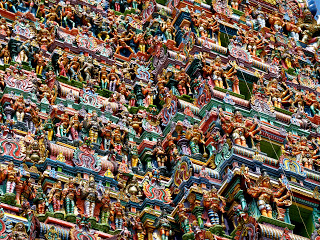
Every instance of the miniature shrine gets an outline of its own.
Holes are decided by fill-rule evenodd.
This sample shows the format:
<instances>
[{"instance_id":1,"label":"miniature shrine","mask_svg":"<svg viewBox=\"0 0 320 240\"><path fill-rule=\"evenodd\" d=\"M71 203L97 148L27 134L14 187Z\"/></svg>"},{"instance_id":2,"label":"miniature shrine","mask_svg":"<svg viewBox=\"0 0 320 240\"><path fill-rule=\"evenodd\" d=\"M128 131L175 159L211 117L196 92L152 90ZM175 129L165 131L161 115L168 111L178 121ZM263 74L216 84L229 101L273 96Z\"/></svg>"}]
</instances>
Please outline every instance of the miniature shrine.
<instances>
[{"instance_id":1,"label":"miniature shrine","mask_svg":"<svg viewBox=\"0 0 320 240\"><path fill-rule=\"evenodd\" d=\"M272 240L320 240L320 26L316 19L317 9L313 0L81 0L55 1L5 0L0 2L0 223L0 238L18 240L79 240L83 239L100 240Z\"/></svg>"}]
</instances>

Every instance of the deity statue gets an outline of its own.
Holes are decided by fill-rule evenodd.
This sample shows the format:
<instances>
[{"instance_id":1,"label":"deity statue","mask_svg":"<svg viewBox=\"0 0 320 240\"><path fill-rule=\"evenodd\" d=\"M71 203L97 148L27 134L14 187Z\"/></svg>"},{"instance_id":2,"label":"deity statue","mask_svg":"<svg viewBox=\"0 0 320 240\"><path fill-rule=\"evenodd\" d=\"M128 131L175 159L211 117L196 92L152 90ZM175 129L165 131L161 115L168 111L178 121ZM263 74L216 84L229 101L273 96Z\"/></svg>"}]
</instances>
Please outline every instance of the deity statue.
<instances>
[{"instance_id":1,"label":"deity statue","mask_svg":"<svg viewBox=\"0 0 320 240\"><path fill-rule=\"evenodd\" d=\"M291 21L287 21L285 25L286 29L289 33L291 35L288 35L296 41L299 41L301 31L300 27L296 24L294 18L291 18Z\"/></svg>"},{"instance_id":2,"label":"deity statue","mask_svg":"<svg viewBox=\"0 0 320 240\"><path fill-rule=\"evenodd\" d=\"M51 6L49 10L49 13L46 14L45 17L47 20L48 21L60 21L60 19L58 15L57 14L57 7L59 6Z\"/></svg>"},{"instance_id":3,"label":"deity statue","mask_svg":"<svg viewBox=\"0 0 320 240\"><path fill-rule=\"evenodd\" d=\"M54 128L54 127L51 117L49 116L46 120L44 124L43 125L43 129L47 131L47 137L49 141L52 141L53 140Z\"/></svg>"},{"instance_id":4,"label":"deity statue","mask_svg":"<svg viewBox=\"0 0 320 240\"><path fill-rule=\"evenodd\" d=\"M37 95L40 97L40 101L41 100L45 98L49 101L50 104L54 105L56 99L58 95L58 90L56 85L52 86L52 88L50 88L48 84L43 84L41 83L37 90L38 90L39 94ZM47 72L46 75L48 80L53 79L53 80L55 79L54 75L50 72Z\"/></svg>"},{"instance_id":5,"label":"deity statue","mask_svg":"<svg viewBox=\"0 0 320 240\"><path fill-rule=\"evenodd\" d=\"M236 111L233 116L232 121L225 119L225 117L222 117L222 128L227 134L231 134L233 140L235 144L246 147L248 147L246 140L249 136L251 141L253 149L254 148L259 148L260 132L260 128L261 128L257 122L250 123L248 120L244 120L242 115L240 111ZM254 140L255 140L259 143L254 144Z\"/></svg>"},{"instance_id":6,"label":"deity statue","mask_svg":"<svg viewBox=\"0 0 320 240\"><path fill-rule=\"evenodd\" d=\"M74 17L75 13L75 10L73 6L69 4L65 6L63 6L62 15L62 17L61 15L63 21L62 22L64 25L64 27L70 27L71 29L75 27Z\"/></svg>"},{"instance_id":7,"label":"deity statue","mask_svg":"<svg viewBox=\"0 0 320 240\"><path fill-rule=\"evenodd\" d=\"M269 96L270 100L268 101L272 101L275 107L280 108L281 108L281 104L282 100L281 97L281 93L278 87L278 81L276 79L272 79L268 84L266 88L266 95Z\"/></svg>"},{"instance_id":8,"label":"deity statue","mask_svg":"<svg viewBox=\"0 0 320 240\"><path fill-rule=\"evenodd\" d=\"M82 127L79 119L79 114L77 113L75 113L70 119L69 125L66 130L67 134L70 130L73 141L74 140L78 140L79 138L79 131L80 131Z\"/></svg>"},{"instance_id":9,"label":"deity statue","mask_svg":"<svg viewBox=\"0 0 320 240\"><path fill-rule=\"evenodd\" d=\"M112 132L112 136L111 143L116 152L120 155L122 154L123 140L125 136L125 134L123 133L121 133L120 126L117 126Z\"/></svg>"},{"instance_id":10,"label":"deity statue","mask_svg":"<svg viewBox=\"0 0 320 240\"><path fill-rule=\"evenodd\" d=\"M165 167L165 163L167 162L167 156L165 151L163 147L162 146L162 141L159 137L157 140L157 142L154 149L153 150L153 154L156 158L158 165L159 168L164 167Z\"/></svg>"},{"instance_id":11,"label":"deity statue","mask_svg":"<svg viewBox=\"0 0 320 240\"><path fill-rule=\"evenodd\" d=\"M111 212L111 216L110 218L115 224L115 229L122 229L126 226L125 215L124 208L121 204L119 200L117 202L113 203Z\"/></svg>"},{"instance_id":12,"label":"deity statue","mask_svg":"<svg viewBox=\"0 0 320 240\"><path fill-rule=\"evenodd\" d=\"M223 78L222 80L224 73L224 69L223 71L221 59L219 56L215 59L213 67L213 77L212 77L215 87L224 88L223 83Z\"/></svg>"},{"instance_id":13,"label":"deity statue","mask_svg":"<svg viewBox=\"0 0 320 240\"><path fill-rule=\"evenodd\" d=\"M138 48L141 53L145 53L146 51L146 47L147 41L145 40L145 36L147 33L147 31L143 32L145 33L140 33L135 35L133 39L134 39L134 43L137 44L138 44Z\"/></svg>"},{"instance_id":14,"label":"deity statue","mask_svg":"<svg viewBox=\"0 0 320 240\"><path fill-rule=\"evenodd\" d=\"M137 238L137 240L144 240L147 233L146 234L146 230L139 216L136 216L134 220L132 226L133 224L133 229L135 230Z\"/></svg>"},{"instance_id":15,"label":"deity statue","mask_svg":"<svg viewBox=\"0 0 320 240\"><path fill-rule=\"evenodd\" d=\"M61 205L63 204L62 195L62 185L61 181L57 181L53 186L49 193L48 197L48 201L49 205L51 202L51 207L52 207L51 211L53 212L57 212L61 211Z\"/></svg>"},{"instance_id":16,"label":"deity statue","mask_svg":"<svg viewBox=\"0 0 320 240\"><path fill-rule=\"evenodd\" d=\"M150 106L148 105L153 105L153 98L154 90L151 84L151 83L150 81L146 87L142 89L144 96L145 94L144 104L146 105L143 105L147 108Z\"/></svg>"},{"instance_id":17,"label":"deity statue","mask_svg":"<svg viewBox=\"0 0 320 240\"><path fill-rule=\"evenodd\" d=\"M203 198L203 204L206 209L208 209L208 214L210 222L213 225L217 224L221 224L218 213L220 212L224 213L225 212L224 209L226 205L226 199L219 194L217 190L213 185L211 190L204 193Z\"/></svg>"},{"instance_id":18,"label":"deity statue","mask_svg":"<svg viewBox=\"0 0 320 240\"><path fill-rule=\"evenodd\" d=\"M199 128L199 126L198 124L194 124L192 128L192 129L187 130L186 134L186 138L189 140L190 140L191 153L194 154L198 154L200 153L199 149L199 145L202 144L203 144L204 148L204 157L208 156L207 155L206 153L204 143L205 145L205 140L202 132Z\"/></svg>"},{"instance_id":19,"label":"deity statue","mask_svg":"<svg viewBox=\"0 0 320 240\"><path fill-rule=\"evenodd\" d=\"M43 53L40 49L40 52L34 55L34 57L36 64L36 73L40 75L41 75L43 70L44 66L46 66L47 63L43 55Z\"/></svg>"},{"instance_id":20,"label":"deity statue","mask_svg":"<svg viewBox=\"0 0 320 240\"><path fill-rule=\"evenodd\" d=\"M134 129L138 137L140 137L141 134L143 129L141 125L142 125L142 122L139 120L138 115L134 114L136 115L133 115L132 120L130 122L131 127Z\"/></svg>"},{"instance_id":21,"label":"deity statue","mask_svg":"<svg viewBox=\"0 0 320 240\"><path fill-rule=\"evenodd\" d=\"M313 148L308 142L307 138L304 136L300 138L300 139L294 146L292 152L293 155L297 157L297 162L306 168L311 169L313 169L313 159L317 151L317 149L313 149Z\"/></svg>"},{"instance_id":22,"label":"deity statue","mask_svg":"<svg viewBox=\"0 0 320 240\"><path fill-rule=\"evenodd\" d=\"M64 52L59 58L57 63L59 66L59 75L66 77L67 75L67 69L69 61L69 59L66 52Z\"/></svg>"},{"instance_id":23,"label":"deity statue","mask_svg":"<svg viewBox=\"0 0 320 240\"><path fill-rule=\"evenodd\" d=\"M92 217L94 216L94 213L96 202L98 199L98 192L96 189L95 180L93 175L92 174L89 178L89 181L83 186L80 185L79 189L77 194L81 196L79 197L82 199L84 199L84 212L87 216Z\"/></svg>"},{"instance_id":24,"label":"deity statue","mask_svg":"<svg viewBox=\"0 0 320 240\"><path fill-rule=\"evenodd\" d=\"M161 238L161 240L168 240L169 236L171 232L170 220L169 222L168 217L164 210L162 210L161 214L158 219L157 219L155 223L155 227L159 229L160 234Z\"/></svg>"},{"instance_id":25,"label":"deity statue","mask_svg":"<svg viewBox=\"0 0 320 240\"><path fill-rule=\"evenodd\" d=\"M189 220L189 216L188 211L189 213L190 209L185 208L183 203L179 203L178 206L178 215L180 223L180 225L184 233L190 233L192 231L191 228L190 222Z\"/></svg>"},{"instance_id":26,"label":"deity statue","mask_svg":"<svg viewBox=\"0 0 320 240\"><path fill-rule=\"evenodd\" d=\"M29 203L30 200L34 199L35 195L35 191L34 187L33 187L30 179L28 178L24 179L26 180L21 180L20 177L18 183L17 181L16 190L16 200L17 204L22 205L22 206L26 203L30 204Z\"/></svg>"},{"instance_id":27,"label":"deity statue","mask_svg":"<svg viewBox=\"0 0 320 240\"><path fill-rule=\"evenodd\" d=\"M37 163L43 163L46 159L48 155L49 151L46 147L44 141L43 136L40 136L40 133L37 137L40 139L33 139L30 143L26 142L24 143L26 148L26 152L25 150L26 156L25 161L39 164ZM38 133L40 132L39 130Z\"/></svg>"},{"instance_id":28,"label":"deity statue","mask_svg":"<svg viewBox=\"0 0 320 240\"><path fill-rule=\"evenodd\" d=\"M289 191L286 186L280 181L280 187L276 190L273 189L270 179L266 172L263 172L261 176L258 179L255 184L251 184L247 191L250 196L256 199L258 199L257 203L260 211L262 215L266 217L273 218L272 214L272 210L271 203L275 202L277 206L285 206L283 205L291 206L291 196ZM283 221L284 217L283 214L279 214L278 219Z\"/></svg>"},{"instance_id":29,"label":"deity statue","mask_svg":"<svg viewBox=\"0 0 320 240\"><path fill-rule=\"evenodd\" d=\"M0 172L1 180L2 181L5 179L7 179L6 188L6 193L13 193L15 189L16 185L16 184L19 180L18 173L14 168L14 166L13 162L9 162L7 168L8 169L3 170L1 164L0 166L1 174Z\"/></svg>"},{"instance_id":30,"label":"deity statue","mask_svg":"<svg viewBox=\"0 0 320 240\"><path fill-rule=\"evenodd\" d=\"M109 224L109 221L111 209L111 203L110 199L109 192L108 190L105 190L102 197L101 202L102 204L100 214L101 223L105 224Z\"/></svg>"},{"instance_id":31,"label":"deity statue","mask_svg":"<svg viewBox=\"0 0 320 240\"><path fill-rule=\"evenodd\" d=\"M169 17L167 20L167 21L162 23L161 26L161 30L164 34L166 38L166 40L173 40L174 42L176 31L176 30L173 25Z\"/></svg>"},{"instance_id":32,"label":"deity statue","mask_svg":"<svg viewBox=\"0 0 320 240\"><path fill-rule=\"evenodd\" d=\"M54 35L50 33L48 29L43 27L40 27L40 30L38 30L37 37L37 43L39 44L41 49L46 50L54 41ZM41 74L40 72L39 74Z\"/></svg>"},{"instance_id":33,"label":"deity statue","mask_svg":"<svg viewBox=\"0 0 320 240\"><path fill-rule=\"evenodd\" d=\"M302 16L303 17L299 18L297 26L301 29L302 33L302 40L300 40L304 43L309 43L309 42L313 37L318 30L319 32L320 27L317 23L313 16L309 10L306 6L303 10ZM319 41L319 39L317 36L317 40ZM317 44L318 46L320 45L318 44Z\"/></svg>"},{"instance_id":34,"label":"deity statue","mask_svg":"<svg viewBox=\"0 0 320 240\"><path fill-rule=\"evenodd\" d=\"M124 62L122 66L122 73L123 77L128 79L131 80L132 80L135 74L134 68L132 67L132 63Z\"/></svg>"},{"instance_id":35,"label":"deity statue","mask_svg":"<svg viewBox=\"0 0 320 240\"><path fill-rule=\"evenodd\" d=\"M25 113L25 104L24 99L22 95L20 95L15 102L13 106L13 108L16 112L16 117L18 122L23 122Z\"/></svg>"},{"instance_id":36,"label":"deity statue","mask_svg":"<svg viewBox=\"0 0 320 240\"><path fill-rule=\"evenodd\" d=\"M189 93L190 86L190 82L191 80L189 76L185 71L183 68L181 71L176 73L175 76L175 80L177 81L178 85L177 85L180 95L188 95Z\"/></svg>"},{"instance_id":37,"label":"deity statue","mask_svg":"<svg viewBox=\"0 0 320 240\"><path fill-rule=\"evenodd\" d=\"M233 62L231 62L231 66L229 70L227 70L224 74L227 84L228 90L232 90L234 92L238 94L240 94L239 84L239 80L236 74L237 73L237 69L238 67L235 61Z\"/></svg>"},{"instance_id":38,"label":"deity statue","mask_svg":"<svg viewBox=\"0 0 320 240\"><path fill-rule=\"evenodd\" d=\"M109 84L109 90L114 92L115 90L116 92L116 87L119 86L120 82L120 79L117 73L116 72L116 65L113 65L111 69L109 74L108 74L106 79Z\"/></svg>"},{"instance_id":39,"label":"deity statue","mask_svg":"<svg viewBox=\"0 0 320 240\"><path fill-rule=\"evenodd\" d=\"M103 66L100 71L99 76L99 81L101 82L101 86L103 89L107 89L107 87L109 83L108 77L108 73L105 66Z\"/></svg>"},{"instance_id":40,"label":"deity statue","mask_svg":"<svg viewBox=\"0 0 320 240\"><path fill-rule=\"evenodd\" d=\"M135 142L131 145L130 146L131 162L131 166L132 168L136 168L138 165L139 161L139 157L137 145Z\"/></svg>"},{"instance_id":41,"label":"deity statue","mask_svg":"<svg viewBox=\"0 0 320 240\"><path fill-rule=\"evenodd\" d=\"M65 184L64 188L62 192L62 198L64 201L65 210L66 214L74 214L75 204L75 199L77 192L74 181L72 178L69 178L69 182Z\"/></svg>"},{"instance_id":42,"label":"deity statue","mask_svg":"<svg viewBox=\"0 0 320 240\"><path fill-rule=\"evenodd\" d=\"M17 222L12 230L11 234L10 239L15 240L24 240L29 239L29 237L26 230L25 226L23 222L18 222L18 224Z\"/></svg>"},{"instance_id":43,"label":"deity statue","mask_svg":"<svg viewBox=\"0 0 320 240\"><path fill-rule=\"evenodd\" d=\"M89 137L92 143L97 143L98 141L98 136L99 132L101 129L100 120L98 116L96 111L94 110L91 115L87 114L83 122L83 127L88 130L89 130Z\"/></svg>"},{"instance_id":44,"label":"deity statue","mask_svg":"<svg viewBox=\"0 0 320 240\"><path fill-rule=\"evenodd\" d=\"M282 29L285 24L285 23L282 18L279 12L276 11L276 12L273 13L275 14L269 15L269 22L271 25L271 29L275 32L283 31L282 30Z\"/></svg>"},{"instance_id":45,"label":"deity statue","mask_svg":"<svg viewBox=\"0 0 320 240\"><path fill-rule=\"evenodd\" d=\"M101 145L101 149L105 150L109 150L111 143L112 136L112 132L111 123L109 122L107 122L105 126L101 128L101 135L100 135L103 140L102 141Z\"/></svg>"},{"instance_id":46,"label":"deity statue","mask_svg":"<svg viewBox=\"0 0 320 240\"><path fill-rule=\"evenodd\" d=\"M1 49L0 54L0 58L4 59L3 60L3 63L8 65L9 63L10 65L11 56L10 49L9 51L9 46L7 45Z\"/></svg>"},{"instance_id":47,"label":"deity statue","mask_svg":"<svg viewBox=\"0 0 320 240\"><path fill-rule=\"evenodd\" d=\"M79 60L77 56L75 56L69 63L68 67L68 71L71 73L70 76L71 79L79 80L80 68L80 64Z\"/></svg>"},{"instance_id":48,"label":"deity statue","mask_svg":"<svg viewBox=\"0 0 320 240\"><path fill-rule=\"evenodd\" d=\"M38 214L45 214L46 210L46 205L47 199L46 195L43 191L42 187L41 186L37 186L39 187L37 188L34 200L34 203L36 203L36 210Z\"/></svg>"},{"instance_id":49,"label":"deity statue","mask_svg":"<svg viewBox=\"0 0 320 240\"><path fill-rule=\"evenodd\" d=\"M5 18L1 18L0 21L0 34L6 36L10 37L9 36L11 35L11 31L9 27Z\"/></svg>"},{"instance_id":50,"label":"deity statue","mask_svg":"<svg viewBox=\"0 0 320 240\"><path fill-rule=\"evenodd\" d=\"M84 77L85 76L83 80L86 82L89 82L92 77L92 75L94 68L93 59L92 57L88 57L82 67L80 71L84 73ZM81 78L80 80L82 80Z\"/></svg>"}]
</instances>

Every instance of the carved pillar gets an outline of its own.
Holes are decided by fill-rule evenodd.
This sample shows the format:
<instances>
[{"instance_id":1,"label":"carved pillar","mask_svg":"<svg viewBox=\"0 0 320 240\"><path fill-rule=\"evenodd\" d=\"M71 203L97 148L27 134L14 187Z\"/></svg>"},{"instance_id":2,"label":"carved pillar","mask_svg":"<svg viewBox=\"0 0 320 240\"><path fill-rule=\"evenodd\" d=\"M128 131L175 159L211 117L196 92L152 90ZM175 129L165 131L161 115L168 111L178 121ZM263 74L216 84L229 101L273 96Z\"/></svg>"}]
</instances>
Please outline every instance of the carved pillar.
<instances>
[{"instance_id":1,"label":"carved pillar","mask_svg":"<svg viewBox=\"0 0 320 240\"><path fill-rule=\"evenodd\" d=\"M246 201L244 197L243 190L239 190L235 195L234 198L240 201L240 203L243 211L245 209L247 205Z\"/></svg>"},{"instance_id":2,"label":"carved pillar","mask_svg":"<svg viewBox=\"0 0 320 240\"><path fill-rule=\"evenodd\" d=\"M286 223L290 223L291 225L291 222L289 214L289 208L287 208L285 212L284 219L284 220Z\"/></svg>"},{"instance_id":3,"label":"carved pillar","mask_svg":"<svg viewBox=\"0 0 320 240\"><path fill-rule=\"evenodd\" d=\"M149 227L148 229L147 227L147 239L149 240L153 240L153 233L154 229Z\"/></svg>"},{"instance_id":4,"label":"carved pillar","mask_svg":"<svg viewBox=\"0 0 320 240\"><path fill-rule=\"evenodd\" d=\"M204 208L199 206L196 206L193 210L192 212L196 217L198 221L199 226L202 230L204 226L204 225L202 217L203 211Z\"/></svg>"}]
</instances>

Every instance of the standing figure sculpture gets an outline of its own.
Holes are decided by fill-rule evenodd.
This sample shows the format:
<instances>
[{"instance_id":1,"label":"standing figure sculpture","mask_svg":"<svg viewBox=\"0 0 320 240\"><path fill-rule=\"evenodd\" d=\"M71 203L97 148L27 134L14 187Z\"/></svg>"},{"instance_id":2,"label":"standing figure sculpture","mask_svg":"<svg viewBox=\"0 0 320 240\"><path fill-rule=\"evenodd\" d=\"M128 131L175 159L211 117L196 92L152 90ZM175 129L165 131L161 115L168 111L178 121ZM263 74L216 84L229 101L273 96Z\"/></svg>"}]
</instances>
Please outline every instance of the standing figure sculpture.
<instances>
[{"instance_id":1,"label":"standing figure sculpture","mask_svg":"<svg viewBox=\"0 0 320 240\"><path fill-rule=\"evenodd\" d=\"M207 192L203 195L203 201L204 207L208 210L208 214L211 225L220 224L220 221L218 213L220 212L224 213L224 209L226 205L226 199L220 195L218 194L217 189L213 186L211 190Z\"/></svg>"},{"instance_id":2,"label":"standing figure sculpture","mask_svg":"<svg viewBox=\"0 0 320 240\"><path fill-rule=\"evenodd\" d=\"M224 69L223 71L221 59L218 55L215 60L214 62L213 69L213 77L212 77L215 87L224 88L223 81Z\"/></svg>"},{"instance_id":3,"label":"standing figure sculpture","mask_svg":"<svg viewBox=\"0 0 320 240\"><path fill-rule=\"evenodd\" d=\"M254 122L252 123L248 121L243 119L241 112L237 111L236 111L231 121L227 119L223 116L221 120L222 124L222 128L227 134L231 134L233 140L235 144L246 147L248 147L246 139L250 137L250 139L252 143L252 148L257 148L259 151L260 129L261 129L258 123ZM254 144L254 141L258 141L258 143Z\"/></svg>"},{"instance_id":4,"label":"standing figure sculpture","mask_svg":"<svg viewBox=\"0 0 320 240\"><path fill-rule=\"evenodd\" d=\"M303 136L294 147L292 151L293 155L294 155L297 157L297 161L298 163L306 168L311 169L313 168L313 159L317 151L317 150L312 148L308 142L307 138L304 136Z\"/></svg>"},{"instance_id":5,"label":"standing figure sculpture","mask_svg":"<svg viewBox=\"0 0 320 240\"><path fill-rule=\"evenodd\" d=\"M289 198L292 198L291 197L287 188L281 181L281 183L280 187L276 190L273 189L270 179L266 172L263 172L261 176L258 179L255 184L250 186L247 191L250 196L256 199L258 199L257 204L262 216L273 218L272 213L272 209L271 205L273 202L277 204L277 206L282 206L283 204L290 205L290 201ZM283 215L279 214L278 219L280 218L284 218Z\"/></svg>"},{"instance_id":6,"label":"standing figure sculpture","mask_svg":"<svg viewBox=\"0 0 320 240\"><path fill-rule=\"evenodd\" d=\"M16 112L16 117L18 122L23 122L25 113L25 105L23 96L22 95L18 97L14 104L13 108Z\"/></svg>"},{"instance_id":7,"label":"standing figure sculpture","mask_svg":"<svg viewBox=\"0 0 320 240\"><path fill-rule=\"evenodd\" d=\"M183 68L181 71L175 74L175 80L177 81L177 85L178 89L180 95L188 95L189 93L190 86L190 82L191 80L189 76L185 71Z\"/></svg>"},{"instance_id":8,"label":"standing figure sculpture","mask_svg":"<svg viewBox=\"0 0 320 240\"><path fill-rule=\"evenodd\" d=\"M159 229L160 234L161 238L161 240L168 240L169 236L171 232L170 220L169 222L168 217L164 209L161 214L157 220L158 220L155 225L155 227Z\"/></svg>"},{"instance_id":9,"label":"standing figure sculpture","mask_svg":"<svg viewBox=\"0 0 320 240\"><path fill-rule=\"evenodd\" d=\"M96 189L94 176L92 175L91 175L88 182L86 182L85 186L80 186L80 188L78 190L78 194L84 201L84 214L88 216L89 217L93 217L94 215L94 213L96 202L98 199L98 192Z\"/></svg>"},{"instance_id":10,"label":"standing figure sculpture","mask_svg":"<svg viewBox=\"0 0 320 240\"><path fill-rule=\"evenodd\" d=\"M2 179L6 178L7 179L6 188L6 193L13 193L15 189L16 183L19 180L17 176L17 172L14 168L14 166L13 162L9 162L9 163L6 170L2 171L1 170L1 175L3 175Z\"/></svg>"},{"instance_id":11,"label":"standing figure sculpture","mask_svg":"<svg viewBox=\"0 0 320 240\"><path fill-rule=\"evenodd\" d=\"M162 146L162 142L160 138L159 140L158 138L157 143L153 151L153 155L157 156L156 157L157 163L158 163L158 167L165 167L165 163L167 162L167 156L165 151Z\"/></svg>"},{"instance_id":12,"label":"standing figure sculpture","mask_svg":"<svg viewBox=\"0 0 320 240\"><path fill-rule=\"evenodd\" d=\"M120 79L117 73L116 72L116 67L117 66L113 65L110 72L107 76L107 79L106 79L109 84L109 90L114 92L115 90L116 92L116 87L119 86L120 82Z\"/></svg>"},{"instance_id":13,"label":"standing figure sculpture","mask_svg":"<svg viewBox=\"0 0 320 240\"><path fill-rule=\"evenodd\" d=\"M79 115L78 113L74 113L76 114L72 117L71 117L69 125L67 129L66 128L66 132L71 132L72 139L74 140L78 140L79 138L79 132L81 129L81 124L79 119Z\"/></svg>"},{"instance_id":14,"label":"standing figure sculpture","mask_svg":"<svg viewBox=\"0 0 320 240\"><path fill-rule=\"evenodd\" d=\"M114 221L115 225L115 229L122 229L124 228L126 224L125 219L125 213L123 207L120 202L121 201L116 201L118 202L113 203L111 214L111 221Z\"/></svg>"},{"instance_id":15,"label":"standing figure sculpture","mask_svg":"<svg viewBox=\"0 0 320 240\"><path fill-rule=\"evenodd\" d=\"M52 211L55 212L61 211L62 199L62 184L60 180L53 185L53 187L49 193L49 197L48 202L52 204Z\"/></svg>"},{"instance_id":16,"label":"standing figure sculpture","mask_svg":"<svg viewBox=\"0 0 320 240\"><path fill-rule=\"evenodd\" d=\"M134 220L132 226L133 224L133 228L136 232L136 234L137 240L144 240L146 233L146 231L142 222L141 221L139 216L136 216Z\"/></svg>"},{"instance_id":17,"label":"standing figure sculpture","mask_svg":"<svg viewBox=\"0 0 320 240\"><path fill-rule=\"evenodd\" d=\"M199 128L199 126L198 124L194 124L194 125L192 128L192 129L187 130L186 134L186 138L189 140L190 140L191 153L194 154L199 154L200 152L199 148L199 144L205 144L204 137L202 132ZM206 153L204 147L204 157L208 155Z\"/></svg>"},{"instance_id":18,"label":"standing figure sculpture","mask_svg":"<svg viewBox=\"0 0 320 240\"><path fill-rule=\"evenodd\" d=\"M178 215L181 227L184 233L189 233L193 230L191 230L191 226L190 224L188 212L190 211L189 209L185 208L183 203L179 203L178 206Z\"/></svg>"},{"instance_id":19,"label":"standing figure sculpture","mask_svg":"<svg viewBox=\"0 0 320 240\"><path fill-rule=\"evenodd\" d=\"M89 131L89 137L92 143L98 143L98 138L99 132L101 129L100 121L96 111L94 110L91 115L91 117L88 113L86 116L83 123L83 127Z\"/></svg>"},{"instance_id":20,"label":"standing figure sculpture","mask_svg":"<svg viewBox=\"0 0 320 240\"><path fill-rule=\"evenodd\" d=\"M111 202L108 189L107 191L106 189L103 194L101 202L102 204L100 214L101 223L109 225L109 221L111 209Z\"/></svg>"},{"instance_id":21,"label":"standing figure sculpture","mask_svg":"<svg viewBox=\"0 0 320 240\"><path fill-rule=\"evenodd\" d=\"M66 214L74 214L75 206L75 199L77 191L75 186L74 184L74 180L71 178L70 178L68 183L66 183L64 188L62 192L62 198L64 201L64 203Z\"/></svg>"}]
</instances>

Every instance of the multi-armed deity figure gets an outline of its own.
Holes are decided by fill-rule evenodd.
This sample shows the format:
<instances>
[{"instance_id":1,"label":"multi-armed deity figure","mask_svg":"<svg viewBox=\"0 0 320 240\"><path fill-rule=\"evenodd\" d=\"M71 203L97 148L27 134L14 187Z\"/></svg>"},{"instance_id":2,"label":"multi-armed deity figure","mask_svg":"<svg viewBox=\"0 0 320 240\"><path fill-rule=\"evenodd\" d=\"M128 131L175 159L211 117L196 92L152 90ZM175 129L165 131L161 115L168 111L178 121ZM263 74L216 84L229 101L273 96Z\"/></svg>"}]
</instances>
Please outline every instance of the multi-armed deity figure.
<instances>
[{"instance_id":1,"label":"multi-armed deity figure","mask_svg":"<svg viewBox=\"0 0 320 240\"><path fill-rule=\"evenodd\" d=\"M235 144L246 147L248 147L247 143L246 138L250 137L251 143L253 148L257 148L259 151L260 129L259 123L258 123L253 120L255 122L253 122L243 119L243 115L238 111L236 111L231 121L222 117L225 119L221 119L222 124L222 128L227 134L231 134L233 140ZM255 141L257 142L255 145Z\"/></svg>"},{"instance_id":2,"label":"multi-armed deity figure","mask_svg":"<svg viewBox=\"0 0 320 240\"><path fill-rule=\"evenodd\" d=\"M43 191L42 187L40 186L38 186L35 196L34 201L36 204L36 209L38 214L45 214L47 198L46 195Z\"/></svg>"},{"instance_id":3,"label":"multi-armed deity figure","mask_svg":"<svg viewBox=\"0 0 320 240\"><path fill-rule=\"evenodd\" d=\"M297 162L306 168L312 169L313 167L313 159L316 157L314 157L318 150L313 148L308 142L307 138L303 136L304 137L301 137L299 141L294 145L292 153L297 157Z\"/></svg>"},{"instance_id":4,"label":"multi-armed deity figure","mask_svg":"<svg viewBox=\"0 0 320 240\"><path fill-rule=\"evenodd\" d=\"M190 86L190 82L191 80L189 76L185 71L183 68L181 71L176 73L175 75L175 79L177 82L177 87L180 95L188 95L189 93Z\"/></svg>"},{"instance_id":5,"label":"multi-armed deity figure","mask_svg":"<svg viewBox=\"0 0 320 240\"><path fill-rule=\"evenodd\" d=\"M251 184L251 185L247 190L248 194L252 197L258 200L257 204L261 214L266 217L273 218L271 203L277 204L278 216L279 221L284 219L284 212L282 208L283 206L288 207L291 205L291 196L289 191L284 183L280 180L280 188L274 189L271 183L270 177L268 176L266 172L263 172L261 176L258 179L255 184ZM249 179L249 183L251 183L250 181Z\"/></svg>"}]
</instances>

